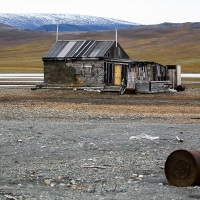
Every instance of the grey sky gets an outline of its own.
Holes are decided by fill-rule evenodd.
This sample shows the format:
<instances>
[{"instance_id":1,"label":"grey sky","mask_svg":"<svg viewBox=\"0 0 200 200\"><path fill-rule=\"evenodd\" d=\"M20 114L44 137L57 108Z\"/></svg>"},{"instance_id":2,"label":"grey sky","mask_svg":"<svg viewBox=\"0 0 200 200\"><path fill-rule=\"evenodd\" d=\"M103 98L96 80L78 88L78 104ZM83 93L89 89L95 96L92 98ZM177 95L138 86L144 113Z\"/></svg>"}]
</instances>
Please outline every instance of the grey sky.
<instances>
[{"instance_id":1,"label":"grey sky","mask_svg":"<svg viewBox=\"0 0 200 200\"><path fill-rule=\"evenodd\" d=\"M191 22L200 22L200 15L199 11L200 7L200 0L117 0L54 0L0 0L1 5L0 8L0 13L59 13L76 14L80 14L103 17L112 18L134 22L144 24L156 24L164 22L172 22L176 23Z\"/></svg>"}]
</instances>

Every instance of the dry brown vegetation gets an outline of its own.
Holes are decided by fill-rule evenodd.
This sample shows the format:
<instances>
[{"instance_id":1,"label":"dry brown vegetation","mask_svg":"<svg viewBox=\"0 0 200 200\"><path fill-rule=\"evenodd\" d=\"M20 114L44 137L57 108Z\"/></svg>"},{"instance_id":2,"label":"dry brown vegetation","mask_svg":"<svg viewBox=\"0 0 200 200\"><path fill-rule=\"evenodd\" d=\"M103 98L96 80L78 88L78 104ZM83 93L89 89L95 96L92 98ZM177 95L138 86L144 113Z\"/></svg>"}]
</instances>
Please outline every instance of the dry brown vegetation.
<instances>
[{"instance_id":1,"label":"dry brown vegetation","mask_svg":"<svg viewBox=\"0 0 200 200\"><path fill-rule=\"evenodd\" d=\"M128 94L120 95L116 93L102 93L67 90L40 90L32 91L29 89L23 89L19 90L2 88L0 92L0 104L10 109L23 108L30 111L37 110L55 111L59 113L66 113L76 115L86 115L104 118L116 116L123 119L130 118L139 118L147 120L155 119L167 121L190 123L188 122L199 123L200 115L200 89L188 89L183 92L173 93L141 94L133 95Z\"/></svg>"},{"instance_id":2,"label":"dry brown vegetation","mask_svg":"<svg viewBox=\"0 0 200 200\"><path fill-rule=\"evenodd\" d=\"M171 64L178 64L182 65L182 72L194 73L196 72L200 73L200 23L187 23L183 24L169 24L146 26L141 26L131 29L118 30L118 41L132 59L134 59L155 61L164 65ZM42 57L55 42L55 33L47 32L40 32L15 29L4 26L0 26L0 72L43 72L43 68ZM82 39L112 40L115 39L115 31L98 31L100 32L74 33L60 33L59 39L69 40L73 39L77 40Z\"/></svg>"}]
</instances>

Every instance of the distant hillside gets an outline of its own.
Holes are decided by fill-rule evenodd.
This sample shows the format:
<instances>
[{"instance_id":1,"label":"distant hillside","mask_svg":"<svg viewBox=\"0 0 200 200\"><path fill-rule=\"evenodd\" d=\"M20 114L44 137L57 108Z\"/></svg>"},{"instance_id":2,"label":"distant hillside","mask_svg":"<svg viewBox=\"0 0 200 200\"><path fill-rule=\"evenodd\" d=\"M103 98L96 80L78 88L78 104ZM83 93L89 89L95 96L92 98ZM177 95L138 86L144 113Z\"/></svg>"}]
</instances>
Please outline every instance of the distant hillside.
<instances>
[{"instance_id":1,"label":"distant hillside","mask_svg":"<svg viewBox=\"0 0 200 200\"><path fill-rule=\"evenodd\" d=\"M83 15L65 14L36 14L32 13L34 14L0 14L0 23L2 23L11 26L23 29L33 30L48 31L56 31L56 28L57 24L60 24L60 31L90 31L107 30L126 28L138 25L138 24L131 22L130 22L114 19L99 17Z\"/></svg>"},{"instance_id":2,"label":"distant hillside","mask_svg":"<svg viewBox=\"0 0 200 200\"><path fill-rule=\"evenodd\" d=\"M58 31L61 32L74 32L93 31L111 30L119 29L128 28L135 26L136 25L122 24L114 23L116 24L109 24L97 25L99 24L91 25L79 25L63 24L59 24L58 27ZM57 29L57 25L55 24L51 24L53 25L45 25L38 28L35 30L42 31L56 31Z\"/></svg>"},{"instance_id":3,"label":"distant hillside","mask_svg":"<svg viewBox=\"0 0 200 200\"><path fill-rule=\"evenodd\" d=\"M135 59L155 61L164 65L171 64L178 64L182 65L182 71L185 72L200 73L200 23L191 23L177 24L163 23L165 24L142 26L131 28L118 30L118 41L131 58ZM44 32L18 29L10 27L4 25L0 25L0 72L43 72L43 68L42 57L56 41L56 32ZM88 40L86 39L95 40L111 40L115 39L115 30L111 31L80 32L59 32L59 40Z\"/></svg>"}]
</instances>

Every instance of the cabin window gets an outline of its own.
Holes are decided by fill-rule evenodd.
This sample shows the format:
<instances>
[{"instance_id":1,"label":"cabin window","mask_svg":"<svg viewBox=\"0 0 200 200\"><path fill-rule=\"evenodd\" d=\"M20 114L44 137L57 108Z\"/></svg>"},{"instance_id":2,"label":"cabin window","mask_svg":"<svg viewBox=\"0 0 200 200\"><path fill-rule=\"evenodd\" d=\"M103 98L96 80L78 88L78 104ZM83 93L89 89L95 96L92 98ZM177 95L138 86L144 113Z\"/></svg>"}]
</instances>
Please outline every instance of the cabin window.
<instances>
[{"instance_id":1,"label":"cabin window","mask_svg":"<svg viewBox=\"0 0 200 200\"><path fill-rule=\"evenodd\" d=\"M86 77L91 77L93 75L92 70L92 65L90 64L84 64L82 68L82 75Z\"/></svg>"}]
</instances>

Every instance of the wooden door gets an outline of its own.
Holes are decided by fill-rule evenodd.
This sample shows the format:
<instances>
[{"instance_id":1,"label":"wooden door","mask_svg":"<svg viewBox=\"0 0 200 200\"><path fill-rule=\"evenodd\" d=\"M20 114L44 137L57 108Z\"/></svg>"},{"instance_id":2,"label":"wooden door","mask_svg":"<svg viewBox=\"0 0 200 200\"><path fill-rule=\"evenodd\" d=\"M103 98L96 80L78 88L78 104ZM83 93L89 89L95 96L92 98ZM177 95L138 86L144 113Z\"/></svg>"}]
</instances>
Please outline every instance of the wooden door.
<instances>
[{"instance_id":1,"label":"wooden door","mask_svg":"<svg viewBox=\"0 0 200 200\"><path fill-rule=\"evenodd\" d=\"M122 66L120 65L115 65L114 68L114 85L121 85L121 76Z\"/></svg>"}]
</instances>

